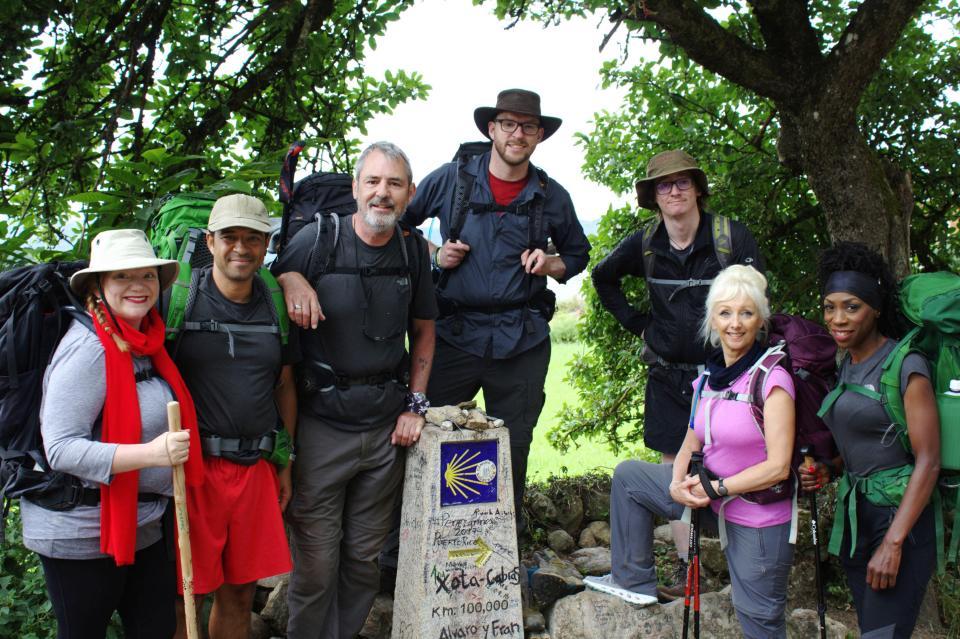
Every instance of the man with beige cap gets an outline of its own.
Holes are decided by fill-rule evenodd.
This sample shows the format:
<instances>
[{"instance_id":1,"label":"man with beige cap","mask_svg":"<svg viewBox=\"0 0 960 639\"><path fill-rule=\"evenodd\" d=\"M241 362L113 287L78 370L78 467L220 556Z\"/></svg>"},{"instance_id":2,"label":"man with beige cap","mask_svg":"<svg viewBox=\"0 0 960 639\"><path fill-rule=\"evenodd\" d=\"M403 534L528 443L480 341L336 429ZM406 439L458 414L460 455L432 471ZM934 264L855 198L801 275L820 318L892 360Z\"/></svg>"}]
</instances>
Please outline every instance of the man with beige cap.
<instances>
[{"instance_id":1,"label":"man with beige cap","mask_svg":"<svg viewBox=\"0 0 960 639\"><path fill-rule=\"evenodd\" d=\"M210 638L247 636L256 580L290 571L292 567L281 514L291 496L291 460L279 471L262 455L271 451L283 427L292 439L296 422L296 395L292 366L300 359L297 344L282 344L278 311L258 271L264 263L271 223L261 200L241 193L218 198L208 221L206 245L213 257L213 265L192 273L190 297L180 335L171 350L195 401L206 472L204 485L187 491L194 565L194 589L198 596L215 593L209 625Z\"/></svg>"},{"instance_id":2,"label":"man with beige cap","mask_svg":"<svg viewBox=\"0 0 960 639\"><path fill-rule=\"evenodd\" d=\"M707 358L709 346L698 338L709 287L717 273L730 264L749 264L762 271L763 267L756 241L744 224L707 212L703 206L710 193L705 173L686 151L671 150L656 154L648 163L646 176L635 183L640 206L657 212L651 223L622 241L592 272L594 287L602 304L624 327L645 340L644 359L649 365L645 397L644 442L647 448L661 452L663 463L671 464L685 437L692 398L692 383ZM680 522L671 522L679 559L670 584L658 588L661 599L668 600L682 596L686 573L688 527ZM646 279L650 302L649 314L629 304L621 284L627 275ZM623 553L614 552L613 563L629 560ZM624 538L617 548L629 548ZM632 584L615 584L628 590Z\"/></svg>"}]
</instances>

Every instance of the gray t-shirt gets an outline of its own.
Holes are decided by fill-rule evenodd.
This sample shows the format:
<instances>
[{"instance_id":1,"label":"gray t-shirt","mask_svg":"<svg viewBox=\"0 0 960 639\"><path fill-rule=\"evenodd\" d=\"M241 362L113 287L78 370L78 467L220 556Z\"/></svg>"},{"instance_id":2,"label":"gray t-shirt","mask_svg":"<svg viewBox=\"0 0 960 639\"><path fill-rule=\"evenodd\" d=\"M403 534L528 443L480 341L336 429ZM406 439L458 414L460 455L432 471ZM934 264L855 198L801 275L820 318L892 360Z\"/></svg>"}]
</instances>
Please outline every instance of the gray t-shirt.
<instances>
[{"instance_id":1,"label":"gray t-shirt","mask_svg":"<svg viewBox=\"0 0 960 639\"><path fill-rule=\"evenodd\" d=\"M111 469L117 444L100 442L100 416L106 396L105 359L104 350L96 334L75 320L59 344L44 376L40 420L46 456L52 468L80 478L85 486L95 488L112 481ZM82 506L66 511L51 511L21 499L24 546L47 557L70 559L91 559L105 556L100 552L100 506ZM141 442L149 442L168 429L166 405L175 398L167 383L157 376L137 384L142 426ZM160 520L168 500L138 503L137 550L158 542L162 535ZM172 495L172 475L170 467L140 469L138 492ZM137 373L152 368L150 358L134 358L134 367Z\"/></svg>"},{"instance_id":2,"label":"gray t-shirt","mask_svg":"<svg viewBox=\"0 0 960 639\"><path fill-rule=\"evenodd\" d=\"M876 471L891 468L914 462L912 455L905 450L883 407L879 402L852 391L842 393L824 419L833 435L847 470L855 475L864 476ZM898 343L889 338L879 349L863 362L854 365L848 354L842 361L839 374L840 382L860 385L879 392L883 362ZM910 354L904 360L900 378L901 395L905 392L910 375L917 374L930 378L929 363L919 354Z\"/></svg>"},{"instance_id":3,"label":"gray t-shirt","mask_svg":"<svg viewBox=\"0 0 960 639\"><path fill-rule=\"evenodd\" d=\"M360 268L395 269L404 265L400 242L407 241L395 234L385 246L369 246L353 230L352 215L340 219L340 235L335 254L334 269L313 282L326 319L314 330L300 330L300 343L303 357L297 380L315 376L326 390L305 393L302 382L299 408L339 428L356 431L381 427L396 420L404 406L406 387L395 381L369 384L353 384L330 388L325 382L323 365L329 366L337 375L358 378L397 372L405 355L405 333L412 318L433 319L437 313L426 242L417 238L415 250L407 251L411 275L376 275L338 272L337 268ZM318 232L318 224L314 222L300 230L273 267L276 273L295 271L305 275ZM321 234L320 242L327 240L327 234Z\"/></svg>"},{"instance_id":4,"label":"gray t-shirt","mask_svg":"<svg viewBox=\"0 0 960 639\"><path fill-rule=\"evenodd\" d=\"M283 348L278 334L235 331L184 331L177 347L175 360L195 403L201 433L219 435L226 438L257 438L281 424L273 393L283 365L296 363L299 359L294 332L291 342ZM223 323L272 327L276 322L271 300L262 281L256 278L253 298L248 303L236 303L224 297L216 286L208 267L200 273L194 304L186 320L192 322L205 322L213 320ZM229 353L231 339L233 343L233 356Z\"/></svg>"}]
</instances>

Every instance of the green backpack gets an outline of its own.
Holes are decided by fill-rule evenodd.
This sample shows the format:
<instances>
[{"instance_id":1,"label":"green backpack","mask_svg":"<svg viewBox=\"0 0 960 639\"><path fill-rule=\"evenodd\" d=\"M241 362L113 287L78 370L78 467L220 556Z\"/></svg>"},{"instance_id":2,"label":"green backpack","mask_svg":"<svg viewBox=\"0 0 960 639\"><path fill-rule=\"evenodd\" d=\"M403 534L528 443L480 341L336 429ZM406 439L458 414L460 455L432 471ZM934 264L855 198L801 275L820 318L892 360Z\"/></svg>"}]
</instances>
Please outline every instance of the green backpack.
<instances>
[{"instance_id":1,"label":"green backpack","mask_svg":"<svg viewBox=\"0 0 960 639\"><path fill-rule=\"evenodd\" d=\"M913 326L883 362L879 391L856 385L840 385L826 397L819 414L823 416L842 392L849 390L874 399L882 404L903 446L911 451L906 425L906 415L900 388L900 376L905 356L914 352L923 355L931 365L933 386L939 414L941 439L941 468L940 491L935 490L933 500L936 508L938 541L943 540L942 506L955 508L960 468L960 275L948 272L913 274L902 281L900 293L902 311ZM947 561L955 561L960 543L960 509L955 509L953 531ZM895 494L890 499L898 503L909 477L909 472L898 481L884 482ZM942 541L938 546L942 552Z\"/></svg>"},{"instance_id":2,"label":"green backpack","mask_svg":"<svg viewBox=\"0 0 960 639\"><path fill-rule=\"evenodd\" d=\"M184 193L171 196L158 211L147 234L159 258L176 259L180 264L179 274L171 289L168 309L165 318L167 340L176 340L183 329L198 328L185 321L193 300L191 289L195 290L200 269L212 264L213 259L208 250L204 236L210 213L218 196L204 193ZM289 333L289 320L282 291L276 280L267 268L263 267L258 272L271 298L276 324L272 327L256 327L244 326L239 330L263 329L258 332L279 333L282 344L287 345ZM238 327L222 326L226 330L233 330Z\"/></svg>"}]
</instances>

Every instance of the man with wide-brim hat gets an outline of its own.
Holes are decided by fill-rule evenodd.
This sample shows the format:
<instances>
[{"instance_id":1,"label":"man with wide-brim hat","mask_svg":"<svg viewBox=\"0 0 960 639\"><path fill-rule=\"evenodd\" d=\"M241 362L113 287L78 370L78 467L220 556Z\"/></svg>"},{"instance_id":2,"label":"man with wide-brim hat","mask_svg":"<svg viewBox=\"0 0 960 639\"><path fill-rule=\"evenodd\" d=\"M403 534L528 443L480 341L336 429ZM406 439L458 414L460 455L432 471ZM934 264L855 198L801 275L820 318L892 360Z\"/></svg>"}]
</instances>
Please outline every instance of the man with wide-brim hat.
<instances>
[{"instance_id":1,"label":"man with wide-brim hat","mask_svg":"<svg viewBox=\"0 0 960 639\"><path fill-rule=\"evenodd\" d=\"M557 132L562 120L542 113L540 95L527 89L511 88L500 92L494 105L474 109L474 124L492 144L474 153L461 152L459 160L443 165L424 178L403 219L416 226L431 217L439 217L443 244L431 247L433 263L439 274L438 291L442 317L437 322L437 346L427 395L433 405L453 404L471 399L482 387L488 413L503 419L510 431L515 503L522 502L530 442L544 401L543 388L550 355L549 324L554 299L547 286L547 276L563 283L586 268L590 247L567 191L529 160L539 144ZM556 246L557 254L547 253L547 238Z\"/></svg>"},{"instance_id":2,"label":"man with wide-brim hat","mask_svg":"<svg viewBox=\"0 0 960 639\"><path fill-rule=\"evenodd\" d=\"M671 464L686 435L694 379L706 360L710 347L698 338L709 286L716 274L730 264L746 264L764 270L755 239L745 225L704 209L709 190L707 176L693 157L683 150L668 150L654 155L647 164L646 175L635 183L639 206L656 211L655 217L640 230L623 240L592 272L594 287L602 304L625 328L645 340L643 355L649 367L645 396L644 442L647 448L661 452L663 462ZM688 526L672 521L672 530L679 557L674 574L660 590L662 600L682 596L686 573ZM646 279L651 308L647 313L631 305L623 291L623 278L630 276ZM625 583L643 583L626 569L626 574L611 575L615 587ZM617 549L628 547L631 541L622 537L610 541ZM610 499L630 499L615 489ZM618 512L629 513L629 503L621 503ZM620 474L629 474L630 468L625 466Z\"/></svg>"},{"instance_id":3,"label":"man with wide-brim hat","mask_svg":"<svg viewBox=\"0 0 960 639\"><path fill-rule=\"evenodd\" d=\"M296 427L297 402L293 366L301 360L295 334L286 340L280 314L286 314L285 305L274 302L270 289L278 287L272 276L262 270L272 224L262 200L247 194L231 194L216 199L208 219L205 242L213 264L193 271L183 320L170 349L195 402L206 472L204 485L187 490L193 557L194 593L200 600L212 592L214 601L208 625L210 637L247 637L257 580L291 571L292 565L282 513L292 494L290 446Z\"/></svg>"}]
</instances>

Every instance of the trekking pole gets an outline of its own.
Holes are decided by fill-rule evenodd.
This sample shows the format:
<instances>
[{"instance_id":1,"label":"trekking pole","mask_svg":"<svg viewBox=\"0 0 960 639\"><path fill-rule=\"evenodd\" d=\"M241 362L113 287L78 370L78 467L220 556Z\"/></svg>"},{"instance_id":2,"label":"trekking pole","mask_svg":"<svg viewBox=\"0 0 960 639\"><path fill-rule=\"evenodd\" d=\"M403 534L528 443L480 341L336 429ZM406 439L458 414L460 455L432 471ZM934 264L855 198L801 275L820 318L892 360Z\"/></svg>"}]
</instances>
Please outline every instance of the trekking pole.
<instances>
[{"instance_id":1,"label":"trekking pole","mask_svg":"<svg viewBox=\"0 0 960 639\"><path fill-rule=\"evenodd\" d=\"M683 628L682 635L683 639L688 639L690 609L691 599L691 590L693 595L694 623L694 638L699 639L700 606L699 543L699 509L692 508L691 513L690 531L688 543L688 556L687 579L685 586ZM692 452L688 473L695 476L699 476L703 458L703 452Z\"/></svg>"},{"instance_id":2,"label":"trekking pole","mask_svg":"<svg viewBox=\"0 0 960 639\"><path fill-rule=\"evenodd\" d=\"M173 465L174 500L183 587L183 594L186 626L188 639L199 639L195 602L193 591L193 579L192 556L189 533L189 524L186 500L185 483L185 477L183 464ZM181 420L179 402L172 401L167 404L168 423L170 432L181 432Z\"/></svg>"},{"instance_id":3,"label":"trekking pole","mask_svg":"<svg viewBox=\"0 0 960 639\"><path fill-rule=\"evenodd\" d=\"M821 570L821 558L818 534L818 516L815 490L809 492L811 516L811 534L815 555L816 580L818 595L819 630L821 639L826 639L826 628L825 617L826 613L825 596ZM800 448L800 452L804 459L804 464L809 467L815 465L814 458L810 455L812 451L810 445L805 445Z\"/></svg>"}]
</instances>

